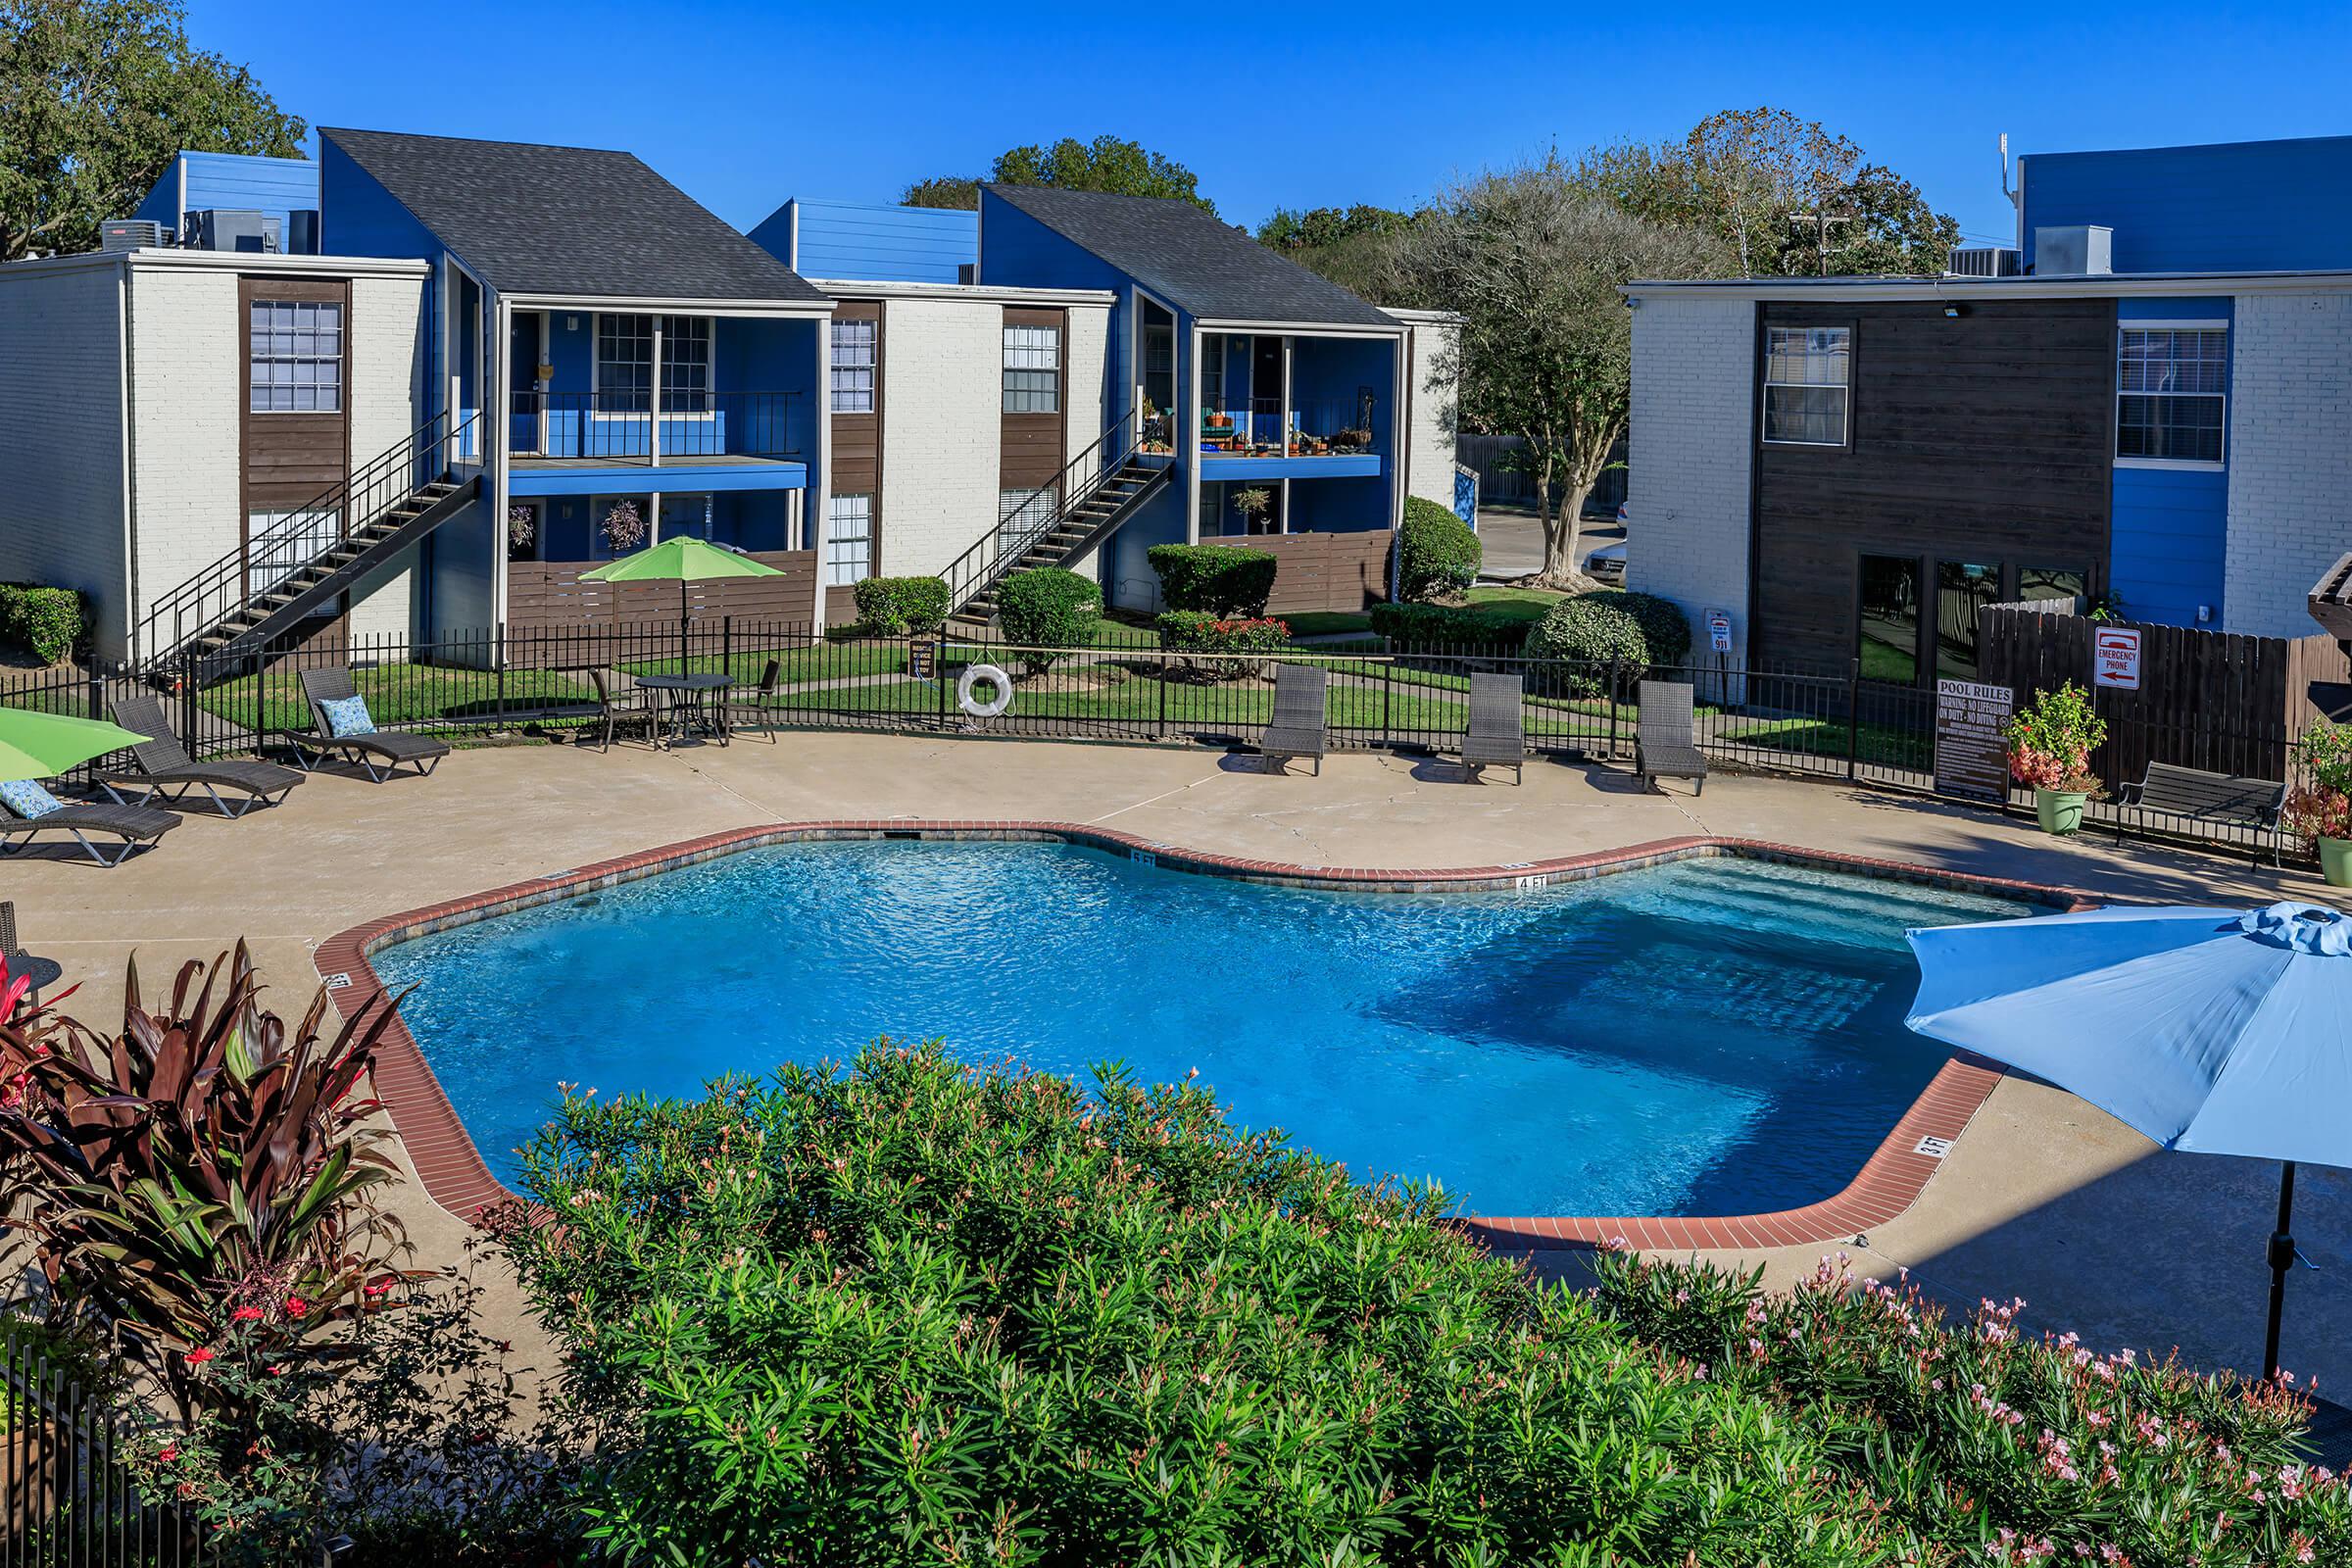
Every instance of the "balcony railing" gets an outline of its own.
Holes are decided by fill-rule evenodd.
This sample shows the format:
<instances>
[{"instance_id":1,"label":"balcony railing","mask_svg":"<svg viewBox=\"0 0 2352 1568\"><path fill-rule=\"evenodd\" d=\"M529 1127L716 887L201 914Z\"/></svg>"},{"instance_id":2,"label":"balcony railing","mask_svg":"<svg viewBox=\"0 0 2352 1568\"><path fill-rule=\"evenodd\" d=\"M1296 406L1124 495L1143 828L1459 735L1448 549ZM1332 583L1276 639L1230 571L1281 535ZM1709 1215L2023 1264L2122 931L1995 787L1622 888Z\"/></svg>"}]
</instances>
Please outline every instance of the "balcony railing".
<instances>
[{"instance_id":1,"label":"balcony railing","mask_svg":"<svg viewBox=\"0 0 2352 1568\"><path fill-rule=\"evenodd\" d=\"M1377 429L1378 396L1367 389L1350 398L1292 402L1287 418L1280 399L1234 400L1233 406L1205 411L1199 433L1200 449L1204 457L1313 457L1370 454Z\"/></svg>"},{"instance_id":2,"label":"balcony railing","mask_svg":"<svg viewBox=\"0 0 2352 1568\"><path fill-rule=\"evenodd\" d=\"M645 391L575 393L515 392L512 397L508 447L516 461L544 460L610 463L624 466L655 466L670 460L708 460L725 457L770 459L803 456L813 432L804 424L807 397L797 392L697 392L664 388L658 403Z\"/></svg>"}]
</instances>

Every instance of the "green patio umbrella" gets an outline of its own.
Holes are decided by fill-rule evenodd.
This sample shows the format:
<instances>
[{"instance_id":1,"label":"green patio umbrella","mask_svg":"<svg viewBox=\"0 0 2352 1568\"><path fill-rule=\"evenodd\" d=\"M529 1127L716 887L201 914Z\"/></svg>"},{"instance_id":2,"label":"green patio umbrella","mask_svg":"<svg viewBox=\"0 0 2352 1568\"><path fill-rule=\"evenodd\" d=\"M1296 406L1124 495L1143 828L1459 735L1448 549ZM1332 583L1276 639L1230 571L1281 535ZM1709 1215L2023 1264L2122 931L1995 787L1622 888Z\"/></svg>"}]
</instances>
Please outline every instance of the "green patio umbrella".
<instances>
[{"instance_id":1,"label":"green patio umbrella","mask_svg":"<svg viewBox=\"0 0 2352 1568\"><path fill-rule=\"evenodd\" d=\"M689 583L727 578L784 575L779 571L741 553L681 534L580 574L582 579L615 582L675 581L679 583L681 613L681 669L686 665Z\"/></svg>"},{"instance_id":2,"label":"green patio umbrella","mask_svg":"<svg viewBox=\"0 0 2352 1568\"><path fill-rule=\"evenodd\" d=\"M52 777L98 757L144 743L155 738L135 733L110 722L24 709L0 707L0 782Z\"/></svg>"}]
</instances>

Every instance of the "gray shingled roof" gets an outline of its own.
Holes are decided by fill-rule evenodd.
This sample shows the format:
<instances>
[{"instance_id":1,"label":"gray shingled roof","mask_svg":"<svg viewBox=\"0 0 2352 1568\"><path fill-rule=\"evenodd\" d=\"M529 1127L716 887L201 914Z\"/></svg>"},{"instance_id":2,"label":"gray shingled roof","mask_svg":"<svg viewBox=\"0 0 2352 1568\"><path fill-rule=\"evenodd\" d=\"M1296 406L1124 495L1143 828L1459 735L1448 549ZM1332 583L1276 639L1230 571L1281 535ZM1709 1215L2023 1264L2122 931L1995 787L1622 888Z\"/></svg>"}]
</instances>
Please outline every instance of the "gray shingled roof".
<instances>
[{"instance_id":1,"label":"gray shingled roof","mask_svg":"<svg viewBox=\"0 0 2352 1568\"><path fill-rule=\"evenodd\" d=\"M319 135L345 152L470 268L501 292L688 299L815 302L826 296L633 156L623 152L322 127Z\"/></svg>"},{"instance_id":2,"label":"gray shingled roof","mask_svg":"<svg viewBox=\"0 0 2352 1568\"><path fill-rule=\"evenodd\" d=\"M1162 299L1195 316L1222 319L1395 327L1395 320L1356 295L1262 246L1210 214L1186 201L990 183L988 191L1120 270Z\"/></svg>"}]
</instances>

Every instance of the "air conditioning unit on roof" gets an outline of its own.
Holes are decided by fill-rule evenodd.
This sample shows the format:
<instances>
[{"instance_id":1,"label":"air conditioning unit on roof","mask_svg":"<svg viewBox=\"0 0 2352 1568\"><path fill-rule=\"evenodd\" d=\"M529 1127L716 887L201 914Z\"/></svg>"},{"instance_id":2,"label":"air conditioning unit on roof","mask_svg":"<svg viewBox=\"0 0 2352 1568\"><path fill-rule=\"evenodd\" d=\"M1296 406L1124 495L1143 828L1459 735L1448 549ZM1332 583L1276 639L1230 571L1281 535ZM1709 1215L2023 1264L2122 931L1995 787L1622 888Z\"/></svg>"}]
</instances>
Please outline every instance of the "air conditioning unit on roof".
<instances>
[{"instance_id":1,"label":"air conditioning unit on roof","mask_svg":"<svg viewBox=\"0 0 2352 1568\"><path fill-rule=\"evenodd\" d=\"M2024 275L2022 251L2012 247L1951 247L1948 253L1946 274L1953 276L1996 278Z\"/></svg>"}]
</instances>

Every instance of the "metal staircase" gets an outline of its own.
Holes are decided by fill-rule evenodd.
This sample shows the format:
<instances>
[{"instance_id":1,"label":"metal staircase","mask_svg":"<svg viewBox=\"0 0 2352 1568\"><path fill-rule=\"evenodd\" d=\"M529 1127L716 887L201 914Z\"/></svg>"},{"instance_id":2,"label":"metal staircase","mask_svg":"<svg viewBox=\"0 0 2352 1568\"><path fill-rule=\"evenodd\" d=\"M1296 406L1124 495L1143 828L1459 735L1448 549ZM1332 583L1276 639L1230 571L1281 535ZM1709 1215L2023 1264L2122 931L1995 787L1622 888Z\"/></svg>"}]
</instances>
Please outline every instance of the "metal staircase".
<instances>
[{"instance_id":1,"label":"metal staircase","mask_svg":"<svg viewBox=\"0 0 2352 1568\"><path fill-rule=\"evenodd\" d=\"M455 478L451 466L472 437L478 414L452 425L442 415L333 486L155 601L141 623L136 662L143 673L156 673L175 661L189 661L198 683L209 684L252 669L276 640L468 506L479 495L479 477Z\"/></svg>"},{"instance_id":2,"label":"metal staircase","mask_svg":"<svg viewBox=\"0 0 2352 1568\"><path fill-rule=\"evenodd\" d=\"M984 628L996 615L996 593L1003 580L1015 571L1060 564L1099 542L1170 480L1172 464L1147 458L1132 412L1064 468L1045 491L1053 503L1004 520L988 531L942 574L950 586L951 621Z\"/></svg>"}]
</instances>

